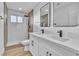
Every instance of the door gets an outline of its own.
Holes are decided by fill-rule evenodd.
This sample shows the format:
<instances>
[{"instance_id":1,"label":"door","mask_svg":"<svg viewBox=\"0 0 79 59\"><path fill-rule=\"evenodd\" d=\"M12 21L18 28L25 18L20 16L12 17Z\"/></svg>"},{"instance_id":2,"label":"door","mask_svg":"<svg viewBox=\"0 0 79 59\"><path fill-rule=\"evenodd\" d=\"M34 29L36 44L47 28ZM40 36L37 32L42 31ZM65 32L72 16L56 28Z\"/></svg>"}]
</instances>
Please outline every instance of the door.
<instances>
[{"instance_id":1,"label":"door","mask_svg":"<svg viewBox=\"0 0 79 59\"><path fill-rule=\"evenodd\" d=\"M11 15L13 16L9 16L8 23L8 41L7 45L13 45L18 43L28 38L28 17L19 16Z\"/></svg>"}]
</instances>

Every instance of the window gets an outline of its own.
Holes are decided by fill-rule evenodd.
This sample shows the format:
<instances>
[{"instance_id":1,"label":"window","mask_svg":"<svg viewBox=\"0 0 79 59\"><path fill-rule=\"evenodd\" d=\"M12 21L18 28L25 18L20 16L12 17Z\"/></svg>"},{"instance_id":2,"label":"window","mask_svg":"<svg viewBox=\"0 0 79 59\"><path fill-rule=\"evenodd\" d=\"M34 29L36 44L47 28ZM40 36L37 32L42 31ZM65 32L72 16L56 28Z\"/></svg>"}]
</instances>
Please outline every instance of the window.
<instances>
[{"instance_id":1,"label":"window","mask_svg":"<svg viewBox=\"0 0 79 59\"><path fill-rule=\"evenodd\" d=\"M19 16L17 16L11 15L11 22L13 23L17 22L18 23L22 23L23 21L23 17Z\"/></svg>"},{"instance_id":2,"label":"window","mask_svg":"<svg viewBox=\"0 0 79 59\"><path fill-rule=\"evenodd\" d=\"M23 21L22 17L18 17L18 23L22 23Z\"/></svg>"},{"instance_id":3,"label":"window","mask_svg":"<svg viewBox=\"0 0 79 59\"><path fill-rule=\"evenodd\" d=\"M16 22L16 16L11 16L11 22Z\"/></svg>"}]
</instances>

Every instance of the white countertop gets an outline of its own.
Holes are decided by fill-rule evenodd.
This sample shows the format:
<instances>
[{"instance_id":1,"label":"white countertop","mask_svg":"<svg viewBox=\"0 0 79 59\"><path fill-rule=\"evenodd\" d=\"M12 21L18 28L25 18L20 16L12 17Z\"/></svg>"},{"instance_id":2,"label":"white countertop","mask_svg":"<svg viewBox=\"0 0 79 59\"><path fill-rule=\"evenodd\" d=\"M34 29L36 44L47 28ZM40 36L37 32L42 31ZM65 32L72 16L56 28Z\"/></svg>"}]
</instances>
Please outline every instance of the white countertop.
<instances>
[{"instance_id":1,"label":"white countertop","mask_svg":"<svg viewBox=\"0 0 79 59\"><path fill-rule=\"evenodd\" d=\"M35 33L29 33L32 34L38 37L43 38L49 41L54 42L58 44L60 44L69 48L70 48L76 52L79 53L79 39L74 39L68 38L69 40L65 42L64 42L50 38L44 35L40 35Z\"/></svg>"}]
</instances>

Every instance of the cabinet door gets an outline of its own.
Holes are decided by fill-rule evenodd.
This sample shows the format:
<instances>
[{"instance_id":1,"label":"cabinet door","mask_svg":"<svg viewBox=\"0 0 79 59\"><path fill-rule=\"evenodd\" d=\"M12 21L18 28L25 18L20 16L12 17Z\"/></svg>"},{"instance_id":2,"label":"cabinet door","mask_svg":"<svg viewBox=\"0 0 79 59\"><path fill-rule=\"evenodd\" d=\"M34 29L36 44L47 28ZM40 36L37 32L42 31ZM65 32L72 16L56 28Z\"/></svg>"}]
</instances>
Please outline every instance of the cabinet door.
<instances>
[{"instance_id":1,"label":"cabinet door","mask_svg":"<svg viewBox=\"0 0 79 59\"><path fill-rule=\"evenodd\" d=\"M38 43L35 42L35 40L31 40L30 43L30 50L32 54L32 55L37 56L38 56Z\"/></svg>"},{"instance_id":2,"label":"cabinet door","mask_svg":"<svg viewBox=\"0 0 79 59\"><path fill-rule=\"evenodd\" d=\"M54 44L54 46L52 46L54 50L56 53L57 54L61 56L75 56L76 54L69 48L58 44ZM53 45L53 44L52 43L52 45Z\"/></svg>"},{"instance_id":3,"label":"cabinet door","mask_svg":"<svg viewBox=\"0 0 79 59\"><path fill-rule=\"evenodd\" d=\"M38 43L34 42L34 54L32 55L37 56L38 56Z\"/></svg>"},{"instance_id":4,"label":"cabinet door","mask_svg":"<svg viewBox=\"0 0 79 59\"><path fill-rule=\"evenodd\" d=\"M61 47L62 48L61 51L63 52L60 52L62 56L76 56L76 54L72 51L68 49L68 50L65 49Z\"/></svg>"},{"instance_id":5,"label":"cabinet door","mask_svg":"<svg viewBox=\"0 0 79 59\"><path fill-rule=\"evenodd\" d=\"M48 55L51 56L60 56L59 53L52 48L50 46L49 53Z\"/></svg>"},{"instance_id":6,"label":"cabinet door","mask_svg":"<svg viewBox=\"0 0 79 59\"><path fill-rule=\"evenodd\" d=\"M32 38L30 41L29 49L33 56L34 52L34 44Z\"/></svg>"},{"instance_id":7,"label":"cabinet door","mask_svg":"<svg viewBox=\"0 0 79 59\"><path fill-rule=\"evenodd\" d=\"M32 55L37 56L38 56L38 37L34 36L35 35L30 35L30 44L29 48L30 46L30 50L32 54Z\"/></svg>"},{"instance_id":8,"label":"cabinet door","mask_svg":"<svg viewBox=\"0 0 79 59\"><path fill-rule=\"evenodd\" d=\"M39 56L48 56L48 51L50 51L46 48L44 47L46 46L39 46Z\"/></svg>"}]
</instances>

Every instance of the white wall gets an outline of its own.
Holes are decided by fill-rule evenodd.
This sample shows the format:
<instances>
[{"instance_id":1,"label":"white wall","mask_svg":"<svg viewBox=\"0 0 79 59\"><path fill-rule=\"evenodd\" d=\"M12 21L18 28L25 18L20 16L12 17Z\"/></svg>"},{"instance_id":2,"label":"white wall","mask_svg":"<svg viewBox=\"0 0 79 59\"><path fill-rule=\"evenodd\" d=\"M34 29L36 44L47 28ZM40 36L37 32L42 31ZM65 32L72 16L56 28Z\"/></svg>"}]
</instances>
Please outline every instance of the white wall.
<instances>
[{"instance_id":1,"label":"white wall","mask_svg":"<svg viewBox=\"0 0 79 59\"><path fill-rule=\"evenodd\" d=\"M1 56L4 52L4 19L3 20L0 18L0 54ZM2 16L4 18L4 3L2 2L0 2L0 16Z\"/></svg>"}]
</instances>

